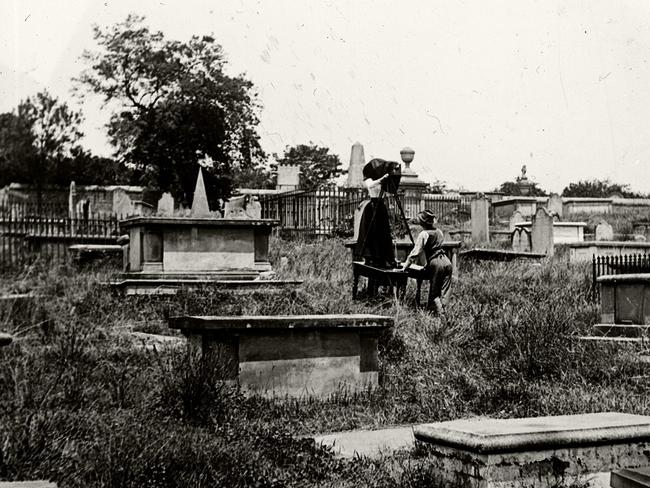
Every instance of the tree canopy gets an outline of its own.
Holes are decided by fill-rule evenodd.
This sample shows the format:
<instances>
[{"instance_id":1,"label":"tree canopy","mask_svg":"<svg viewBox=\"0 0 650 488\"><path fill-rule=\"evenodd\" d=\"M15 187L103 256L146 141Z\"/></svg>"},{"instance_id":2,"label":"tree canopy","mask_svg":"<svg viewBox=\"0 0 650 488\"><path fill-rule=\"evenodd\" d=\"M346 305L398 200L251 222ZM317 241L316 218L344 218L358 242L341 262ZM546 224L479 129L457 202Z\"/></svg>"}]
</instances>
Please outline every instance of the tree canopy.
<instances>
[{"instance_id":1,"label":"tree canopy","mask_svg":"<svg viewBox=\"0 0 650 488\"><path fill-rule=\"evenodd\" d=\"M569 184L562 192L562 196L567 197L582 197L607 198L617 194L621 196L630 198L644 196L631 191L628 184L622 184L614 183L607 179L602 180L594 179L592 180L582 180L576 183Z\"/></svg>"},{"instance_id":2,"label":"tree canopy","mask_svg":"<svg viewBox=\"0 0 650 488\"><path fill-rule=\"evenodd\" d=\"M282 157L275 156L279 164L285 164L298 165L300 168L300 183L299 187L302 189L310 189L318 187L333 185L333 179L342 174L341 162L338 156L329 153L329 148L325 147L320 147L311 143L307 145L303 144L291 147L287 146Z\"/></svg>"},{"instance_id":3,"label":"tree canopy","mask_svg":"<svg viewBox=\"0 0 650 488\"><path fill-rule=\"evenodd\" d=\"M520 187L517 182L510 181L506 181L499 186L495 191L501 192L507 195L516 196L522 196ZM537 183L532 183L529 191L528 196L548 196L547 192L537 186Z\"/></svg>"},{"instance_id":4,"label":"tree canopy","mask_svg":"<svg viewBox=\"0 0 650 488\"><path fill-rule=\"evenodd\" d=\"M81 184L129 183L129 171L122 165L109 158L98 157L83 149L79 143L82 134L79 128L82 117L81 113L73 110L64 102L44 91L20 102L18 106L11 112L0 114L0 187L15 182L31 184L35 185L39 194L45 186L54 185L67 186L73 180Z\"/></svg>"},{"instance_id":5,"label":"tree canopy","mask_svg":"<svg viewBox=\"0 0 650 488\"><path fill-rule=\"evenodd\" d=\"M255 168L265 158L256 129L259 122L257 114L260 108L251 82L242 76L230 76L225 73L226 62L220 45L210 36L194 36L187 42L165 39L161 32L153 32L143 25L144 18L132 14L125 21L108 28L94 27L94 36L100 50L84 52L83 58L90 66L78 77L79 87L102 96L107 106L116 107L108 125L108 133L117 156L134 167L140 183L155 189L172 192L180 201L191 202L199 163L203 166L211 202L229 194L234 170Z\"/></svg>"}]
</instances>

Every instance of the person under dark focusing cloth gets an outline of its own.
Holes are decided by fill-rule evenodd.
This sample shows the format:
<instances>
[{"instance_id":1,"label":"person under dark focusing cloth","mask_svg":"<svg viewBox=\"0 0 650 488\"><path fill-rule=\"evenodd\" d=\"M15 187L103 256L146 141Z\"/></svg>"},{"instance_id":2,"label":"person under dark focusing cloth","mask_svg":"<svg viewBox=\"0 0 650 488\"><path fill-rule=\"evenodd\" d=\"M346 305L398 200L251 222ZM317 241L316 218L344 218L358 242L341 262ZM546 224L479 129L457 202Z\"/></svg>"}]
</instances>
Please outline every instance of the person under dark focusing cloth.
<instances>
[{"instance_id":1,"label":"person under dark focusing cloth","mask_svg":"<svg viewBox=\"0 0 650 488\"><path fill-rule=\"evenodd\" d=\"M411 265L416 264L423 266L423 273L432 277L428 303L428 309L434 311L439 315L444 315L447 301L451 286L453 267L443 248L444 236L441 230L435 227L437 219L433 212L425 210L418 214L418 223L423 229L416 238L414 246L402 267L406 271Z\"/></svg>"},{"instance_id":2,"label":"person under dark focusing cloth","mask_svg":"<svg viewBox=\"0 0 650 488\"><path fill-rule=\"evenodd\" d=\"M368 190L370 199L363 208L360 222L355 254L363 257L365 263L374 267L391 269L397 266L395 258L388 211L384 202L380 197L382 186L389 176L388 171L393 163L378 159L373 159L363 167L364 184ZM382 176L377 175L384 171Z\"/></svg>"}]
</instances>

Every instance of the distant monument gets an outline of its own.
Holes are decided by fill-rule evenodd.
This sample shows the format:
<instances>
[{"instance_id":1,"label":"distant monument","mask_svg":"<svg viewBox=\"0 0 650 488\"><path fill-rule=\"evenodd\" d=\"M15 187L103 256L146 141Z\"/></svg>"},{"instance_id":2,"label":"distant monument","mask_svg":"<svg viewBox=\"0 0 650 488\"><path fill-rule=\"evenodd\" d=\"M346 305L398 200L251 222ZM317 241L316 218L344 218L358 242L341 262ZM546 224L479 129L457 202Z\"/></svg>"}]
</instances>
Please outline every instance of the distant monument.
<instances>
[{"instance_id":1,"label":"distant monument","mask_svg":"<svg viewBox=\"0 0 650 488\"><path fill-rule=\"evenodd\" d=\"M350 162L347 176L346 187L351 188L363 188L363 177L362 170L366 163L365 158L363 145L359 142L355 142L352 146L351 151Z\"/></svg>"},{"instance_id":2,"label":"distant monument","mask_svg":"<svg viewBox=\"0 0 650 488\"><path fill-rule=\"evenodd\" d=\"M533 187L533 183L526 177L527 169L526 165L524 164L521 169L521 176L516 179L520 192L521 196L528 196L532 187Z\"/></svg>"}]
</instances>

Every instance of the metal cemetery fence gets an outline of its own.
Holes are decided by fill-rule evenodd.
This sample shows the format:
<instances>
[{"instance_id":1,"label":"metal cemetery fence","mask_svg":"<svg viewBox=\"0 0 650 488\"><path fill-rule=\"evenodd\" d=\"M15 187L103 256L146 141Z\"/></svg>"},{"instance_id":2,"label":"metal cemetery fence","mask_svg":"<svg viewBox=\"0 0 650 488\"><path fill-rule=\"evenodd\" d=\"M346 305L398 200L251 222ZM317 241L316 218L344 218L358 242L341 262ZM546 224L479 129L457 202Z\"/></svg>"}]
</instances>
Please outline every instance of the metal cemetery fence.
<instances>
[{"instance_id":1,"label":"metal cemetery fence","mask_svg":"<svg viewBox=\"0 0 650 488\"><path fill-rule=\"evenodd\" d=\"M633 255L609 256L592 256L592 294L595 300L599 298L599 290L597 282L597 277L605 275L611 275L635 273L650 273L650 255L637 254Z\"/></svg>"},{"instance_id":2,"label":"metal cemetery fence","mask_svg":"<svg viewBox=\"0 0 650 488\"><path fill-rule=\"evenodd\" d=\"M352 236L355 211L363 200L367 198L367 192L362 189L325 188L305 191L295 191L260 197L263 218L275 219L279 221L277 232L286 237ZM436 195L432 194L416 195L407 194L399 196L407 219L415 217L420 210L427 209L437 214L441 223L448 225L459 225L470 220L470 198L463 196ZM387 195L386 200L389 212L396 226L400 226L401 221L394 197Z\"/></svg>"},{"instance_id":3,"label":"metal cemetery fence","mask_svg":"<svg viewBox=\"0 0 650 488\"><path fill-rule=\"evenodd\" d=\"M119 219L117 215L105 216L91 215L79 218L71 218L59 211L45 208L49 213L44 212L37 214L34 208L14 206L8 207L0 207L0 269L24 264L37 257L43 257L49 259L57 259L64 258L67 254L69 246L76 244L115 244L120 233L119 228Z\"/></svg>"}]
</instances>

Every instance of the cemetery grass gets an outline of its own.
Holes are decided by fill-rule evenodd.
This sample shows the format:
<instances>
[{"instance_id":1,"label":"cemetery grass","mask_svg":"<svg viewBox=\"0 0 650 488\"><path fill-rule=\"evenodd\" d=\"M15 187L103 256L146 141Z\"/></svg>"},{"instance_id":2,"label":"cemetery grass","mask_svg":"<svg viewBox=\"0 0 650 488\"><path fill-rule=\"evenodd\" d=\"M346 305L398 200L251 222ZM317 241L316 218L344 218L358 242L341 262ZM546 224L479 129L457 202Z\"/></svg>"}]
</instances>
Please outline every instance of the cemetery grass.
<instances>
[{"instance_id":1,"label":"cemetery grass","mask_svg":"<svg viewBox=\"0 0 650 488\"><path fill-rule=\"evenodd\" d=\"M648 415L648 370L629 353L607 346L579 342L597 320L597 307L590 298L590 269L555 260L540 265L501 263L464 265L453 288L446 321L413 309L411 293L402 307L388 295L370 303L351 300L350 257L340 240L312 243L277 241L272 242L273 261L281 277L305 280L301 289L273 294L230 295L212 290L172 297L122 299L101 285L108 273L103 268L81 271L69 266L38 264L0 280L0 292L32 292L39 297L32 308L1 316L0 330L13 332L18 338L12 346L0 349L0 480L49 478L64 486L341 486L434 486L436 475L419 456L403 453L376 460L341 460L309 441L309 434L446 420L476 415L516 417L617 410ZM146 349L129 332L133 330L173 334L165 325L165 316L182 312L220 314L379 313L396 317L396 328L381 338L381 385L377 390L357 393L342 390L327 400L269 400L243 397L236 388L215 382L212 362L189 356L184 347Z\"/></svg>"}]
</instances>

